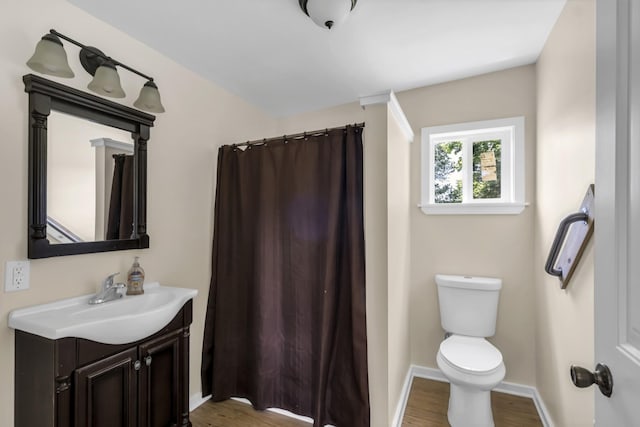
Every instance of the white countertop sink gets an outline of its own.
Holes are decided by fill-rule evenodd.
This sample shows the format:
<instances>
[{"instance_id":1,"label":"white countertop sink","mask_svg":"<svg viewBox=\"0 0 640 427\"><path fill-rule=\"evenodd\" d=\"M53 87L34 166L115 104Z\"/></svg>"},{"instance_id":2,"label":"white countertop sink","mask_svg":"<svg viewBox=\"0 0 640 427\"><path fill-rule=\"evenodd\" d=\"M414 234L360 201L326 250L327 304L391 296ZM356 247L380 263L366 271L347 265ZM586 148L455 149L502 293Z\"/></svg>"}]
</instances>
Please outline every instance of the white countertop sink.
<instances>
[{"instance_id":1,"label":"white countertop sink","mask_svg":"<svg viewBox=\"0 0 640 427\"><path fill-rule=\"evenodd\" d=\"M186 302L197 295L197 290L193 289L161 286L157 283L144 284L144 295L127 296L101 304L89 305L88 301L93 294L12 311L9 315L8 325L12 328L55 340L66 337L82 338L108 344L125 344L145 338L159 331L170 322Z\"/></svg>"}]
</instances>

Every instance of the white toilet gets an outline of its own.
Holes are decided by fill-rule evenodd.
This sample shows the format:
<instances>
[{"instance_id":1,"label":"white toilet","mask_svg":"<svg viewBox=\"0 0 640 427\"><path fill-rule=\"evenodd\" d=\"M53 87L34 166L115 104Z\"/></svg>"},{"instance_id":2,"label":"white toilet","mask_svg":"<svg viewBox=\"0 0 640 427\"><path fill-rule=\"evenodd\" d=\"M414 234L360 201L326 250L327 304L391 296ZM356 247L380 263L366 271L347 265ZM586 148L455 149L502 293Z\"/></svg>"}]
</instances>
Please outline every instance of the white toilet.
<instances>
[{"instance_id":1,"label":"white toilet","mask_svg":"<svg viewBox=\"0 0 640 427\"><path fill-rule=\"evenodd\" d=\"M437 357L437 365L450 383L450 394L448 412L448 420L452 427L493 427L494 423L491 407L490 391L504 379L506 371L501 352L484 338L495 335L498 302L502 281L494 278L443 275L435 275L437 285L442 328L450 335L440 345Z\"/></svg>"}]
</instances>

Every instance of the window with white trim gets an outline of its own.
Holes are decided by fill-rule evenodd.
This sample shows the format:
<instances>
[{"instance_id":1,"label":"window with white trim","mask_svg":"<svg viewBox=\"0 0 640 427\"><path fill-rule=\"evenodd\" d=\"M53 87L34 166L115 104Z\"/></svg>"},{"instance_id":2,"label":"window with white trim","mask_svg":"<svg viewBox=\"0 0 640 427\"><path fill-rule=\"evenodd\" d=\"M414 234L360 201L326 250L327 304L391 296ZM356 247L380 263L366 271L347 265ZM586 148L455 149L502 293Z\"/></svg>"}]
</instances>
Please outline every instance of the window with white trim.
<instances>
[{"instance_id":1,"label":"window with white trim","mask_svg":"<svg viewBox=\"0 0 640 427\"><path fill-rule=\"evenodd\" d=\"M425 214L520 214L525 207L524 194L524 117L509 118L422 128L422 199L421 208Z\"/></svg>"}]
</instances>

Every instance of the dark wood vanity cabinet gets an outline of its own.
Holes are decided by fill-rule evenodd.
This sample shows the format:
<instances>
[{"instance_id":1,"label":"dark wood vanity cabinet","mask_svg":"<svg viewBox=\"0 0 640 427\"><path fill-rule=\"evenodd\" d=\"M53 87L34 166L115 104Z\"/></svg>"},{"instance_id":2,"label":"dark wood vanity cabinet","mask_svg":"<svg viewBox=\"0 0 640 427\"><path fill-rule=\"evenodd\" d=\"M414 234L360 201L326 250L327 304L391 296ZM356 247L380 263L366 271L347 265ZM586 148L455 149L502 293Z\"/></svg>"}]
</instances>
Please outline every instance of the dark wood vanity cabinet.
<instances>
[{"instance_id":1,"label":"dark wood vanity cabinet","mask_svg":"<svg viewBox=\"0 0 640 427\"><path fill-rule=\"evenodd\" d=\"M78 427L108 427L113 426L136 427L136 395L138 388L137 373L135 369L136 362L139 363L137 348L132 348L125 351L95 362L77 369L74 373L74 406L73 426Z\"/></svg>"},{"instance_id":2,"label":"dark wood vanity cabinet","mask_svg":"<svg viewBox=\"0 0 640 427\"><path fill-rule=\"evenodd\" d=\"M16 330L15 414L15 427L190 427L188 392L189 326L192 320L192 302L188 301L166 327L154 335L136 342L122 345L112 345L76 338L65 338L53 340Z\"/></svg>"},{"instance_id":3,"label":"dark wood vanity cabinet","mask_svg":"<svg viewBox=\"0 0 640 427\"><path fill-rule=\"evenodd\" d=\"M139 425L152 427L177 426L184 425L181 416L180 405L173 404L180 401L181 384L178 380L182 361L179 356L181 344L181 334L177 331L147 342L140 346L140 356L145 368L140 371L138 391Z\"/></svg>"}]
</instances>

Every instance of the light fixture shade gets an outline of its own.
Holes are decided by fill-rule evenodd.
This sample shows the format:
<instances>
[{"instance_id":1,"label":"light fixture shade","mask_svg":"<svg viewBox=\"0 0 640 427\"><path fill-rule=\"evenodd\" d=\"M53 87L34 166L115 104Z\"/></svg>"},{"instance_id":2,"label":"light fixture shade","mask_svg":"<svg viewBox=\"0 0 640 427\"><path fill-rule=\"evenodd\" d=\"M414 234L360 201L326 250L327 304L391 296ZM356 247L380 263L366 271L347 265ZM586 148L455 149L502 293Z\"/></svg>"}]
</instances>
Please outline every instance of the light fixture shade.
<instances>
[{"instance_id":1,"label":"light fixture shade","mask_svg":"<svg viewBox=\"0 0 640 427\"><path fill-rule=\"evenodd\" d=\"M120 84L120 79L115 66L112 62L106 61L96 69L96 70L93 80L86 86L91 90L99 94L115 98L125 98L125 93Z\"/></svg>"},{"instance_id":2,"label":"light fixture shade","mask_svg":"<svg viewBox=\"0 0 640 427\"><path fill-rule=\"evenodd\" d=\"M164 113L165 110L162 104L159 92L157 87L153 81L147 81L141 90L138 98L133 105L137 108L147 111L155 113Z\"/></svg>"},{"instance_id":3,"label":"light fixture shade","mask_svg":"<svg viewBox=\"0 0 640 427\"><path fill-rule=\"evenodd\" d=\"M69 66L66 53L59 38L52 34L45 34L37 44L33 56L25 63L33 70L45 74L60 77L70 78L74 77L74 73Z\"/></svg>"},{"instance_id":4,"label":"light fixture shade","mask_svg":"<svg viewBox=\"0 0 640 427\"><path fill-rule=\"evenodd\" d=\"M300 2L305 12L315 23L321 27L330 29L335 25L341 23L355 6L357 0L305 0Z\"/></svg>"}]
</instances>

